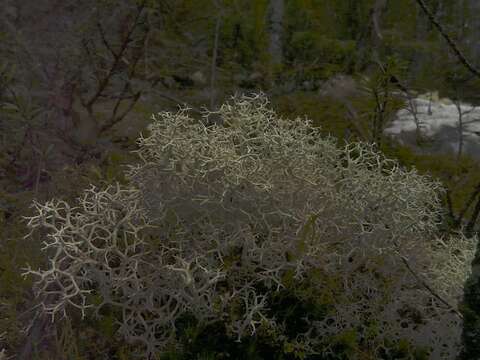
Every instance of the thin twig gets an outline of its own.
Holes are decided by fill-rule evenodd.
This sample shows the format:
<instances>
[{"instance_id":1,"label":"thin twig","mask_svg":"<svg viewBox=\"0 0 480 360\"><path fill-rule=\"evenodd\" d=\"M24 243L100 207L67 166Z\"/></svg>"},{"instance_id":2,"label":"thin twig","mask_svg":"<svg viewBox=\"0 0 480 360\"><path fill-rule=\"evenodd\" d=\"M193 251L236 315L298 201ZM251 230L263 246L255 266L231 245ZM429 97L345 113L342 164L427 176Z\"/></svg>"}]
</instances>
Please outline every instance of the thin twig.
<instances>
[{"instance_id":1,"label":"thin twig","mask_svg":"<svg viewBox=\"0 0 480 360\"><path fill-rule=\"evenodd\" d=\"M140 5L133 23L126 36L117 55L114 56L114 60L106 76L101 80L97 90L93 96L84 105L90 113L93 104L99 97L103 92L110 81L115 71L127 48L127 45L131 42L131 37L135 29L139 24L140 17L143 11L144 5Z\"/></svg>"},{"instance_id":2,"label":"thin twig","mask_svg":"<svg viewBox=\"0 0 480 360\"><path fill-rule=\"evenodd\" d=\"M437 29L446 41L457 57L464 66L473 74L480 79L480 71L471 64L462 53L459 49L457 45L450 37L443 28L432 13L428 8L423 0L415 0L419 5L427 16L430 21Z\"/></svg>"},{"instance_id":3,"label":"thin twig","mask_svg":"<svg viewBox=\"0 0 480 360\"><path fill-rule=\"evenodd\" d=\"M410 265L407 258L405 256L401 255L400 256L400 257L407 268L419 283L427 289L434 297L447 306L458 316L463 320L463 315L452 305L446 300L444 299L439 295L417 274L415 272Z\"/></svg>"}]
</instances>

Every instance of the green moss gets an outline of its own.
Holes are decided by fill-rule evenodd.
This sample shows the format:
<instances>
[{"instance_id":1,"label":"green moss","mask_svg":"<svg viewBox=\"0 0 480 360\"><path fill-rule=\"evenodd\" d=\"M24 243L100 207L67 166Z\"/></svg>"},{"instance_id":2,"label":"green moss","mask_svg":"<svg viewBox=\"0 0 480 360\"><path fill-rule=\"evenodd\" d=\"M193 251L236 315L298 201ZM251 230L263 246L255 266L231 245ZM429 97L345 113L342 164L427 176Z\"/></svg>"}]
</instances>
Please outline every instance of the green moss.
<instances>
[{"instance_id":1,"label":"green moss","mask_svg":"<svg viewBox=\"0 0 480 360\"><path fill-rule=\"evenodd\" d=\"M340 102L331 98L323 98L315 94L299 92L301 93L282 96L276 98L272 101L277 112L283 117L293 119L297 117L306 117L312 120L313 127L320 127L322 133L331 135L342 139L350 125L346 119L346 107Z\"/></svg>"}]
</instances>

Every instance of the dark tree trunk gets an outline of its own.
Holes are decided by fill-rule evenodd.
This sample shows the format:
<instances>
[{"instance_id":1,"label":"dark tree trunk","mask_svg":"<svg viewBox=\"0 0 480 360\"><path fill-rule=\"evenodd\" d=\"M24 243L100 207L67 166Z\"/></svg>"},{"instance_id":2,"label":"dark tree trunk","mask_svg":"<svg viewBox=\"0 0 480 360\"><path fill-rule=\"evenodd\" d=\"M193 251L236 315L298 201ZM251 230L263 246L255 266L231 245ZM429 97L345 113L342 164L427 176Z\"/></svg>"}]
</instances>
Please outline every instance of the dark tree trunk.
<instances>
[{"instance_id":1,"label":"dark tree trunk","mask_svg":"<svg viewBox=\"0 0 480 360\"><path fill-rule=\"evenodd\" d=\"M269 53L273 64L283 64L283 20L285 7L284 0L270 0L269 7L269 18L268 25L270 39L269 40Z\"/></svg>"}]
</instances>

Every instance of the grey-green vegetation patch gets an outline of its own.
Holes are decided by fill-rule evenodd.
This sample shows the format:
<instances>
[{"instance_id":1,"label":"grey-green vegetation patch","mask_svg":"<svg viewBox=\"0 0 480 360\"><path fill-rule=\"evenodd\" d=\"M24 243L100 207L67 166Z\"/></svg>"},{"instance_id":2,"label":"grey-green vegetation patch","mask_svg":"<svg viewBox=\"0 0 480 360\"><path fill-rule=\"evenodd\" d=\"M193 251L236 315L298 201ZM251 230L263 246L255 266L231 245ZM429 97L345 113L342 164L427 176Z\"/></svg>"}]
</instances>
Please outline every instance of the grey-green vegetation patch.
<instances>
[{"instance_id":1,"label":"grey-green vegetation patch","mask_svg":"<svg viewBox=\"0 0 480 360\"><path fill-rule=\"evenodd\" d=\"M288 120L277 117L263 94L235 97L217 111L224 124L207 127L190 118L186 108L174 113L164 112L153 117L148 136L139 138L141 164L129 167L126 177L130 184L88 189L75 206L54 199L43 205L36 203L38 214L30 218L31 229L46 229L45 248L53 250L49 269L27 272L37 277L37 293L42 299L45 311L53 316L78 308L85 314L109 306L119 309L117 334L143 349L139 356L161 352L176 343L176 325L183 316L192 316L204 326L222 322L226 335L237 341L263 333L274 333L287 351L293 352L287 327L273 310L275 296L284 291L300 291L302 299L329 310L305 315L309 331L296 330L303 339L299 346L304 354L327 353L340 341L351 351L369 351L378 359L380 346L402 341L418 348L430 348L431 359L454 359L460 348L461 321L454 300L459 298L473 254L472 244L465 240L442 244L435 237L439 217L442 213L439 194L443 189L438 182L413 170L405 170L364 143L351 143L340 149L333 138L323 138L307 119ZM442 303L437 292L448 299Z\"/></svg>"}]
</instances>

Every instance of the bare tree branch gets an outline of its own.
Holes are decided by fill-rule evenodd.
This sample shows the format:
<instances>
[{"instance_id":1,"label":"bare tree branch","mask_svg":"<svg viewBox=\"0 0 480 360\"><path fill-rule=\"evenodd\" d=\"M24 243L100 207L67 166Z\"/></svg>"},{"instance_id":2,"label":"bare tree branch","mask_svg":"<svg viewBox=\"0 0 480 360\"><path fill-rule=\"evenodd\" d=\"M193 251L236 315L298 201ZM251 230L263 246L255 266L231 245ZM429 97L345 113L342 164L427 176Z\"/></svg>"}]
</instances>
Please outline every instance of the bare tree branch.
<instances>
[{"instance_id":1,"label":"bare tree branch","mask_svg":"<svg viewBox=\"0 0 480 360\"><path fill-rule=\"evenodd\" d=\"M125 95L128 90L131 89L130 81L128 79L125 83L121 93L117 98L117 102L116 103L109 121L100 128L100 134L112 128L116 124L122 120L128 114L139 99L143 91L139 91L134 94L132 100L125 111L121 115L117 116L118 109L122 101L125 100ZM134 59L133 63L130 68L128 74L130 80L134 75L136 67L139 61L143 54L140 50L138 54ZM143 34L144 35L140 43L144 46L148 31ZM145 50L143 46L141 50Z\"/></svg>"},{"instance_id":2,"label":"bare tree branch","mask_svg":"<svg viewBox=\"0 0 480 360\"><path fill-rule=\"evenodd\" d=\"M105 46L110 52L113 56L115 59L117 56L116 52L112 49L106 38L105 33L100 23L97 23L97 26L99 30L102 40L102 41Z\"/></svg>"},{"instance_id":3,"label":"bare tree branch","mask_svg":"<svg viewBox=\"0 0 480 360\"><path fill-rule=\"evenodd\" d=\"M139 20L144 7L143 2L138 8L138 10L132 26L131 26L122 43L120 50L116 56L114 56L114 60L107 74L101 81L95 94L86 102L85 107L90 110L94 102L95 102L105 89L109 82L123 55L127 48L127 45L130 43L132 34L135 29L139 24Z\"/></svg>"},{"instance_id":4,"label":"bare tree branch","mask_svg":"<svg viewBox=\"0 0 480 360\"><path fill-rule=\"evenodd\" d=\"M430 21L437 29L443 37L447 42L450 47L462 64L473 74L480 79L480 71L469 62L459 49L457 45L446 32L439 22L437 21L435 17L425 4L424 0L415 0L422 9L427 16Z\"/></svg>"}]
</instances>

